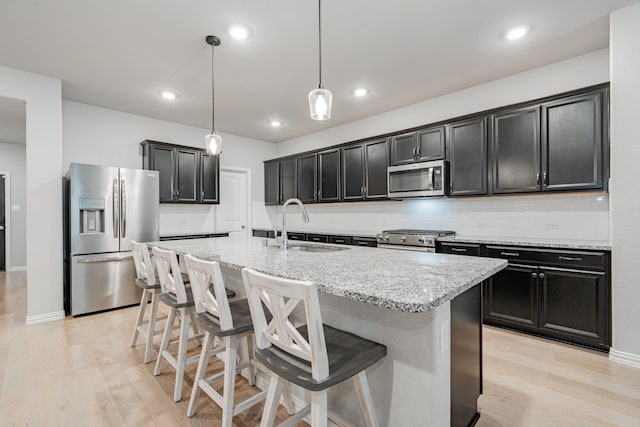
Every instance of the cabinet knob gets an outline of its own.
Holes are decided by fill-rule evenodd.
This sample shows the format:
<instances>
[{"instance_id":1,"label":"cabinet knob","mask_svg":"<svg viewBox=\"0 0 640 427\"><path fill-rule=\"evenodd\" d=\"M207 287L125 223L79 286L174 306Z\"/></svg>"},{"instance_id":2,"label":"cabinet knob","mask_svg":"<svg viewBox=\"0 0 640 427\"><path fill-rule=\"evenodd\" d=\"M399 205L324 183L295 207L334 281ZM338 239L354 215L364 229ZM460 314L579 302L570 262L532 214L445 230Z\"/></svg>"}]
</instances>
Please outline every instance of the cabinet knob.
<instances>
[{"instance_id":1,"label":"cabinet knob","mask_svg":"<svg viewBox=\"0 0 640 427\"><path fill-rule=\"evenodd\" d=\"M536 273L532 273L532 278L537 278L538 276L538 274Z\"/></svg>"},{"instance_id":2,"label":"cabinet knob","mask_svg":"<svg viewBox=\"0 0 640 427\"><path fill-rule=\"evenodd\" d=\"M545 277L544 273L541 273L537 276L541 279L543 279Z\"/></svg>"}]
</instances>

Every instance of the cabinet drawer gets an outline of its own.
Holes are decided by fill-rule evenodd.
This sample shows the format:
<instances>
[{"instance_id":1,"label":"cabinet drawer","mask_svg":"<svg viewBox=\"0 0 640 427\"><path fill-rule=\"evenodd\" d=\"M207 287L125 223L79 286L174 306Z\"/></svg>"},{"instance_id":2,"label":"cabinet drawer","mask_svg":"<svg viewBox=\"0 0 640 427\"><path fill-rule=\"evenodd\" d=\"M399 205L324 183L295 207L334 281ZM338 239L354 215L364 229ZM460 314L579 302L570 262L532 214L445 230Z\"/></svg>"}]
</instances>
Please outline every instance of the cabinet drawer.
<instances>
[{"instance_id":1,"label":"cabinet drawer","mask_svg":"<svg viewBox=\"0 0 640 427\"><path fill-rule=\"evenodd\" d=\"M493 246L487 245L487 257L507 259L512 262L518 262L525 261L555 265L582 267L589 267L603 269L607 268L607 256L605 252L555 250L551 249L534 249L518 247L500 246Z\"/></svg>"},{"instance_id":2,"label":"cabinet drawer","mask_svg":"<svg viewBox=\"0 0 640 427\"><path fill-rule=\"evenodd\" d=\"M253 231L252 229L252 236L255 237L260 237L264 238L273 237L273 232L270 232L266 230L258 230L254 229Z\"/></svg>"},{"instance_id":3,"label":"cabinet drawer","mask_svg":"<svg viewBox=\"0 0 640 427\"><path fill-rule=\"evenodd\" d=\"M377 247L377 242L375 238L356 237L352 237L352 245L361 246L373 247Z\"/></svg>"},{"instance_id":4,"label":"cabinet drawer","mask_svg":"<svg viewBox=\"0 0 640 427\"><path fill-rule=\"evenodd\" d=\"M288 240L306 240L305 238L305 234L303 233L291 233L287 232L287 236Z\"/></svg>"},{"instance_id":5,"label":"cabinet drawer","mask_svg":"<svg viewBox=\"0 0 640 427\"><path fill-rule=\"evenodd\" d=\"M449 243L443 242L439 244L439 253L452 254L474 256L480 256L480 244L473 244Z\"/></svg>"},{"instance_id":6,"label":"cabinet drawer","mask_svg":"<svg viewBox=\"0 0 640 427\"><path fill-rule=\"evenodd\" d=\"M330 243L341 244L351 245L352 243L352 237L350 236L329 236L329 241Z\"/></svg>"},{"instance_id":7,"label":"cabinet drawer","mask_svg":"<svg viewBox=\"0 0 640 427\"><path fill-rule=\"evenodd\" d=\"M317 234L307 234L307 236L306 240L308 241L317 242L328 243L329 241L329 236L325 235Z\"/></svg>"}]
</instances>

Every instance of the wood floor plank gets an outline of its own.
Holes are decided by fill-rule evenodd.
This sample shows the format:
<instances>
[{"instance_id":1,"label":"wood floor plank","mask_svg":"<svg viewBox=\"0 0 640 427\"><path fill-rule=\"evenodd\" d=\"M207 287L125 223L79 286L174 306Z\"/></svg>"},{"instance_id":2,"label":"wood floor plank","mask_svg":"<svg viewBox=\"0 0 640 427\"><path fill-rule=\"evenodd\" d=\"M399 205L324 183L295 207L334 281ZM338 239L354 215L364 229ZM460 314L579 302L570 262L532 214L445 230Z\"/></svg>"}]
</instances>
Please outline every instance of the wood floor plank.
<instances>
[{"instance_id":1,"label":"wood floor plank","mask_svg":"<svg viewBox=\"0 0 640 427\"><path fill-rule=\"evenodd\" d=\"M144 346L142 340L132 349L129 344L136 313L135 307L26 327L26 272L0 273L0 426L146 426L189 427L220 426L221 410L202 392L194 418L185 417L196 365L187 366L182 402L172 402L175 372L166 365L158 378L152 374L154 363L143 364ZM484 393L479 400L479 427L640 426L640 370L609 361L606 354L486 326L483 330ZM233 427L253 427L259 424L263 406L259 404L233 418ZM260 391L239 376L236 385L236 402ZM208 368L208 375L221 370L224 363L215 359ZM289 416L281 406L276 416L279 423ZM189 352L198 352L198 347L191 343ZM223 382L218 381L213 385L220 390ZM308 425L301 421L297 426Z\"/></svg>"}]
</instances>

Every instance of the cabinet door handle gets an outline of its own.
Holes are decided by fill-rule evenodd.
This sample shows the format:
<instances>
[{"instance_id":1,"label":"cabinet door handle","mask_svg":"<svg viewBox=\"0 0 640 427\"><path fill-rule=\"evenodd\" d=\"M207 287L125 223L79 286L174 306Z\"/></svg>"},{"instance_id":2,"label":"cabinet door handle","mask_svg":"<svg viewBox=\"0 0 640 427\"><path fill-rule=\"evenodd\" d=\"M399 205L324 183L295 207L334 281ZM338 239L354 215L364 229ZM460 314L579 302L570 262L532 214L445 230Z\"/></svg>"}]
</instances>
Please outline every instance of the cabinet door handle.
<instances>
[{"instance_id":1,"label":"cabinet door handle","mask_svg":"<svg viewBox=\"0 0 640 427\"><path fill-rule=\"evenodd\" d=\"M457 252L465 252L466 254L467 250L468 249L462 248L457 248L453 247L449 249L452 251Z\"/></svg>"},{"instance_id":2,"label":"cabinet door handle","mask_svg":"<svg viewBox=\"0 0 640 427\"><path fill-rule=\"evenodd\" d=\"M549 184L548 176L548 172L546 171L544 171L543 176L543 181L545 186L548 186Z\"/></svg>"},{"instance_id":3,"label":"cabinet door handle","mask_svg":"<svg viewBox=\"0 0 640 427\"><path fill-rule=\"evenodd\" d=\"M544 273L539 273L538 277L541 279L543 279L545 277Z\"/></svg>"},{"instance_id":4,"label":"cabinet door handle","mask_svg":"<svg viewBox=\"0 0 640 427\"><path fill-rule=\"evenodd\" d=\"M531 274L532 278L537 278L538 276L538 274L537 273L533 273Z\"/></svg>"},{"instance_id":5,"label":"cabinet door handle","mask_svg":"<svg viewBox=\"0 0 640 427\"><path fill-rule=\"evenodd\" d=\"M421 155L421 150L419 146L416 149L416 156L418 159Z\"/></svg>"},{"instance_id":6,"label":"cabinet door handle","mask_svg":"<svg viewBox=\"0 0 640 427\"><path fill-rule=\"evenodd\" d=\"M412 155L415 159L416 155L416 150L415 146L412 150Z\"/></svg>"},{"instance_id":7,"label":"cabinet door handle","mask_svg":"<svg viewBox=\"0 0 640 427\"><path fill-rule=\"evenodd\" d=\"M364 189L364 195L365 197L368 196L368 186L365 186Z\"/></svg>"},{"instance_id":8,"label":"cabinet door handle","mask_svg":"<svg viewBox=\"0 0 640 427\"><path fill-rule=\"evenodd\" d=\"M503 256L506 256L519 257L519 253L513 252L501 252L502 257Z\"/></svg>"},{"instance_id":9,"label":"cabinet door handle","mask_svg":"<svg viewBox=\"0 0 640 427\"><path fill-rule=\"evenodd\" d=\"M334 242L332 243L343 244L345 243L345 239L334 239Z\"/></svg>"},{"instance_id":10,"label":"cabinet door handle","mask_svg":"<svg viewBox=\"0 0 640 427\"><path fill-rule=\"evenodd\" d=\"M536 173L536 181L537 185L540 185L540 173Z\"/></svg>"},{"instance_id":11,"label":"cabinet door handle","mask_svg":"<svg viewBox=\"0 0 640 427\"><path fill-rule=\"evenodd\" d=\"M582 257L575 257L559 256L558 258L559 260L568 261L582 261Z\"/></svg>"},{"instance_id":12,"label":"cabinet door handle","mask_svg":"<svg viewBox=\"0 0 640 427\"><path fill-rule=\"evenodd\" d=\"M317 193L317 199L315 200L321 200L321 190L318 190Z\"/></svg>"},{"instance_id":13,"label":"cabinet door handle","mask_svg":"<svg viewBox=\"0 0 640 427\"><path fill-rule=\"evenodd\" d=\"M204 190L201 190L201 199L204 200L205 198L205 194Z\"/></svg>"}]
</instances>

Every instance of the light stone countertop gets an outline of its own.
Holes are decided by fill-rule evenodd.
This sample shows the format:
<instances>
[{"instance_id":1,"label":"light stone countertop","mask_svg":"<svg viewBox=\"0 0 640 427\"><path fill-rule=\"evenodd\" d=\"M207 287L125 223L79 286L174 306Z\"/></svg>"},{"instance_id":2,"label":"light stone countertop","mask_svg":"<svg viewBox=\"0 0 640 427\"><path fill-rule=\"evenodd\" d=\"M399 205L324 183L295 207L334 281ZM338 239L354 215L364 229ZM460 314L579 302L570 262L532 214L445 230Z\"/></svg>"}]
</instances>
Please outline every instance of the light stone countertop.
<instances>
[{"instance_id":1,"label":"light stone countertop","mask_svg":"<svg viewBox=\"0 0 640 427\"><path fill-rule=\"evenodd\" d=\"M149 245L172 250L180 254L190 253L199 258L219 261L222 266L235 270L250 267L262 272L284 278L314 281L321 292L404 312L426 312L443 304L506 267L508 261L498 259L407 251L390 249L296 242L289 246L310 246L333 247L345 249L333 252L317 253L292 250L284 251L275 246L272 239L237 236L205 239L154 242ZM265 240L270 246L264 246Z\"/></svg>"},{"instance_id":2,"label":"light stone countertop","mask_svg":"<svg viewBox=\"0 0 640 427\"><path fill-rule=\"evenodd\" d=\"M338 231L317 230L311 229L299 229L291 228L287 227L287 232L290 233L318 234L324 235L345 236L357 237L376 238L377 233L369 232L360 232ZM270 229L257 227L252 230L269 231L273 231L273 228ZM282 227L276 227L277 231L280 232L282 231Z\"/></svg>"},{"instance_id":3,"label":"light stone countertop","mask_svg":"<svg viewBox=\"0 0 640 427\"><path fill-rule=\"evenodd\" d=\"M528 247L554 248L559 249L588 250L599 250L610 251L612 247L609 241L576 240L562 239L518 237L503 237L481 236L475 236L455 235L453 236L446 236L438 238L438 242L461 243L470 243L517 246Z\"/></svg>"}]
</instances>

